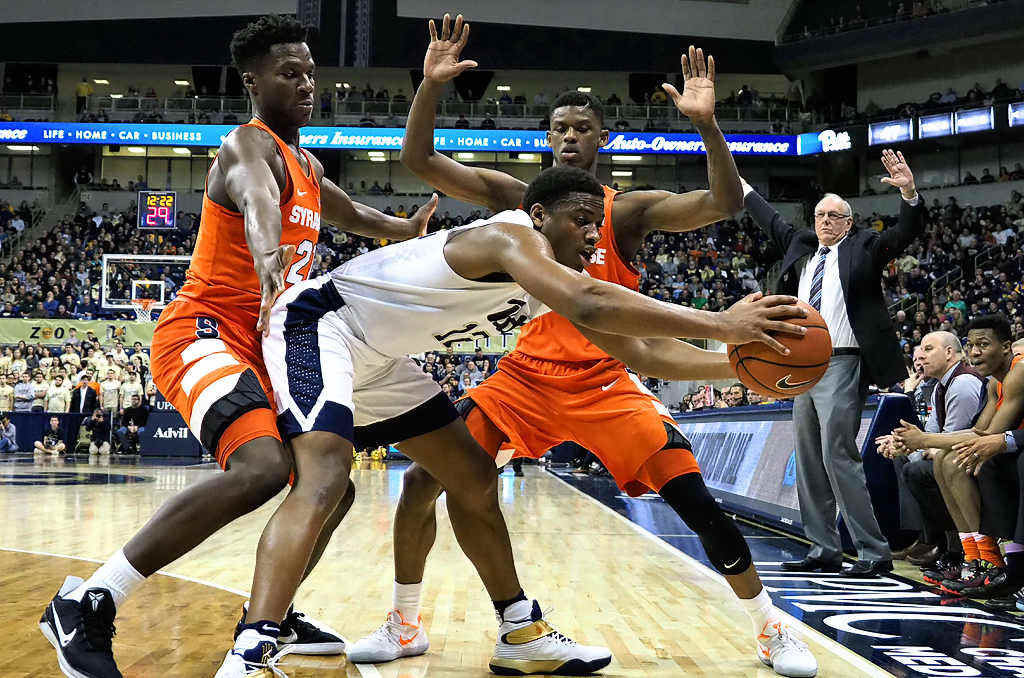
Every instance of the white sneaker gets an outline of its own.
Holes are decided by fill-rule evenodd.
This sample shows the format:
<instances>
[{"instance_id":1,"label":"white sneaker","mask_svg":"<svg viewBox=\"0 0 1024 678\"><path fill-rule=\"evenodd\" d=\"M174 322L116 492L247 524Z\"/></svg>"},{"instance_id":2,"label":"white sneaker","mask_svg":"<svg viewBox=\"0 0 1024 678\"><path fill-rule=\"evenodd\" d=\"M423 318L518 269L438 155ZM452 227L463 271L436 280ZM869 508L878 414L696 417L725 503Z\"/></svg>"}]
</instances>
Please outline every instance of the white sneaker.
<instances>
[{"instance_id":1,"label":"white sneaker","mask_svg":"<svg viewBox=\"0 0 1024 678\"><path fill-rule=\"evenodd\" d=\"M387 662L403 657L422 655L430 648L426 632L421 625L421 618L417 617L415 624L408 622L398 610L394 609L389 612L386 620L378 629L349 646L346 653L349 661L356 663L380 663Z\"/></svg>"},{"instance_id":2,"label":"white sneaker","mask_svg":"<svg viewBox=\"0 0 1024 678\"><path fill-rule=\"evenodd\" d=\"M774 669L777 674L789 678L811 678L817 674L817 662L807 646L795 636L790 628L783 621L774 621L765 625L757 639L758 655L763 664Z\"/></svg>"},{"instance_id":3,"label":"white sneaker","mask_svg":"<svg viewBox=\"0 0 1024 678\"><path fill-rule=\"evenodd\" d=\"M271 661L278 651L276 638L259 633L254 627L241 632L235 640L235 646L226 655L214 678L242 678L250 676L266 676L265 670L272 669ZM278 671L272 671L276 676Z\"/></svg>"},{"instance_id":4,"label":"white sneaker","mask_svg":"<svg viewBox=\"0 0 1024 678\"><path fill-rule=\"evenodd\" d=\"M597 671L611 663L611 652L606 648L580 645L558 632L543 619L543 614L537 601L533 601L531 614L526 618L514 620L504 620L499 616L498 640L489 667L492 672L499 675L551 674L556 675L586 675Z\"/></svg>"}]
</instances>

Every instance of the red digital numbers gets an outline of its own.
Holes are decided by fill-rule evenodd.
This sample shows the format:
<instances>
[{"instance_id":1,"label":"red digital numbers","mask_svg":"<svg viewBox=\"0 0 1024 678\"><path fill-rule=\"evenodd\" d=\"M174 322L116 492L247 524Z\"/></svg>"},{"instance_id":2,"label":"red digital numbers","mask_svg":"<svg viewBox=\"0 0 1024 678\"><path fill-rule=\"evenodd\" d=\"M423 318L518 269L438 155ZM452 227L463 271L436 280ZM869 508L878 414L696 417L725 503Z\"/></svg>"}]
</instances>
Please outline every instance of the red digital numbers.
<instances>
[{"instance_id":1,"label":"red digital numbers","mask_svg":"<svg viewBox=\"0 0 1024 678\"><path fill-rule=\"evenodd\" d=\"M147 226L165 226L171 223L171 215L170 208L166 206L148 206L145 221Z\"/></svg>"}]
</instances>

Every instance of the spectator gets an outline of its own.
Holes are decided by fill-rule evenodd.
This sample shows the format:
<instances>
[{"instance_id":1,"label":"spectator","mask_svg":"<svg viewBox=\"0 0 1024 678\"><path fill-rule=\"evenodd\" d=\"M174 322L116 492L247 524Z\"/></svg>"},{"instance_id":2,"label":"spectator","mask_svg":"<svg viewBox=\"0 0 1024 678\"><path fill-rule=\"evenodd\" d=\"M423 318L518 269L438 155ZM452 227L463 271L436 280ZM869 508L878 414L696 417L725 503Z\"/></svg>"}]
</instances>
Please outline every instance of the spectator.
<instances>
[{"instance_id":1,"label":"spectator","mask_svg":"<svg viewBox=\"0 0 1024 678\"><path fill-rule=\"evenodd\" d=\"M19 452L16 437L16 428L11 421L7 414L3 414L0 418L0 452Z\"/></svg>"},{"instance_id":2,"label":"spectator","mask_svg":"<svg viewBox=\"0 0 1024 678\"><path fill-rule=\"evenodd\" d=\"M83 77L80 83L77 84L75 88L76 102L76 114L81 114L87 109L88 103L88 97L92 95L94 91L87 78Z\"/></svg>"},{"instance_id":3,"label":"spectator","mask_svg":"<svg viewBox=\"0 0 1024 678\"><path fill-rule=\"evenodd\" d=\"M106 379L100 383L100 407L104 410L110 411L117 410L119 406L120 391L121 383L117 380L115 371L109 368L106 373Z\"/></svg>"},{"instance_id":4,"label":"spectator","mask_svg":"<svg viewBox=\"0 0 1024 678\"><path fill-rule=\"evenodd\" d=\"M60 425L60 417L53 416L49 420L49 425L45 430L41 440L34 443L34 452L41 454L48 454L56 456L65 451L64 432Z\"/></svg>"},{"instance_id":5,"label":"spectator","mask_svg":"<svg viewBox=\"0 0 1024 678\"><path fill-rule=\"evenodd\" d=\"M973 175L969 169L964 176L962 180L962 185L977 185L979 182L978 178Z\"/></svg>"},{"instance_id":6,"label":"spectator","mask_svg":"<svg viewBox=\"0 0 1024 678\"><path fill-rule=\"evenodd\" d=\"M14 387L17 381L16 376L12 373L8 372L3 379L3 381L0 385L0 412L7 413L14 411Z\"/></svg>"},{"instance_id":7,"label":"spectator","mask_svg":"<svg viewBox=\"0 0 1024 678\"><path fill-rule=\"evenodd\" d=\"M455 129L470 129L470 123L468 119L464 115L460 113L458 119L455 121L454 126Z\"/></svg>"},{"instance_id":8,"label":"spectator","mask_svg":"<svg viewBox=\"0 0 1024 678\"><path fill-rule=\"evenodd\" d=\"M982 175L978 181L982 184L995 183L996 179L990 172L989 168L983 168Z\"/></svg>"},{"instance_id":9,"label":"spectator","mask_svg":"<svg viewBox=\"0 0 1024 678\"><path fill-rule=\"evenodd\" d=\"M48 386L45 398L45 411L50 412L65 413L69 411L70 393L64 383L64 379L63 375L57 374L54 378L53 383Z\"/></svg>"},{"instance_id":10,"label":"spectator","mask_svg":"<svg viewBox=\"0 0 1024 678\"><path fill-rule=\"evenodd\" d=\"M98 408L92 412L92 416L84 421L83 425L89 433L90 437L89 451L90 455L101 455L105 456L110 454L110 424L102 408Z\"/></svg>"},{"instance_id":11,"label":"spectator","mask_svg":"<svg viewBox=\"0 0 1024 678\"><path fill-rule=\"evenodd\" d=\"M732 407L743 406L747 404L746 390L741 383L735 383L727 389L724 394L724 401L728 407Z\"/></svg>"}]
</instances>

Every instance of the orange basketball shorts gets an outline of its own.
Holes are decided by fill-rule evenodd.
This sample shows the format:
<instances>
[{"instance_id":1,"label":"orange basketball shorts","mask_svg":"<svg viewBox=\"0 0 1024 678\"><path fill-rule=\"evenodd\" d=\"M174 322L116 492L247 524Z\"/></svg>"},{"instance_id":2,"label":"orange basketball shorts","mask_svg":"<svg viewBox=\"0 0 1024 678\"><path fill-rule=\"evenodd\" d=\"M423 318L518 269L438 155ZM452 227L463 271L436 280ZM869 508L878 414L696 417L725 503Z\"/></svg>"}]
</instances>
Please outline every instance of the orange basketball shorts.
<instances>
[{"instance_id":1,"label":"orange basketball shorts","mask_svg":"<svg viewBox=\"0 0 1024 678\"><path fill-rule=\"evenodd\" d=\"M649 489L657 490L674 476L700 471L690 449L664 449L668 440L666 425L675 428L675 423L668 410L641 382L620 363L611 359L582 364L542 360L514 352L499 362L497 372L466 394L489 421L466 418L474 435L501 467L513 457L539 458L565 440L575 442L591 452L606 466L620 488L634 497Z\"/></svg>"},{"instance_id":2,"label":"orange basketball shorts","mask_svg":"<svg viewBox=\"0 0 1024 678\"><path fill-rule=\"evenodd\" d=\"M154 332L151 354L151 367L154 383L167 400L175 407L204 448L214 453L220 467L226 468L229 456L245 442L266 436L281 440L272 403L272 390L263 359L260 339L255 330L255 321L246 324L212 307L180 297L165 308Z\"/></svg>"}]
</instances>

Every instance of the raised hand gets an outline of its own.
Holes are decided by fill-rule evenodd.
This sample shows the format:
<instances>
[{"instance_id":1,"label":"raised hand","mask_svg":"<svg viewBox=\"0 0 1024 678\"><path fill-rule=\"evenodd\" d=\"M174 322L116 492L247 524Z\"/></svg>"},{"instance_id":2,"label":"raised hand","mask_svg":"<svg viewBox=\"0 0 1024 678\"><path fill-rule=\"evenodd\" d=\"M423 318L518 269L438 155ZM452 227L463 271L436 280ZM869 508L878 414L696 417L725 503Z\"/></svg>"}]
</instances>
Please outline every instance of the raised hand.
<instances>
[{"instance_id":1,"label":"raised hand","mask_svg":"<svg viewBox=\"0 0 1024 678\"><path fill-rule=\"evenodd\" d=\"M913 174L902 153L891 149L884 149L881 158L884 166L891 176L881 178L881 182L898 188L905 198L912 199L917 192Z\"/></svg>"},{"instance_id":2,"label":"raised hand","mask_svg":"<svg viewBox=\"0 0 1024 678\"><path fill-rule=\"evenodd\" d=\"M663 83L662 88L672 99L677 109L689 118L695 125L708 124L714 121L715 99L714 81L715 77L715 67L714 58L710 55L705 59L702 49L690 45L688 53L681 54L681 65L684 82L684 88L682 94L670 83Z\"/></svg>"},{"instance_id":3,"label":"raised hand","mask_svg":"<svg viewBox=\"0 0 1024 678\"><path fill-rule=\"evenodd\" d=\"M269 317L272 306L285 288L285 273L294 258L296 249L294 245L288 244L279 247L268 255L268 261L262 271L258 270L261 288L261 302L258 321L256 330L264 336L269 335Z\"/></svg>"},{"instance_id":4,"label":"raised hand","mask_svg":"<svg viewBox=\"0 0 1024 678\"><path fill-rule=\"evenodd\" d=\"M456 17L453 30L450 15L446 13L443 18L441 34L439 38L434 20L428 22L430 41L424 59L423 69L425 78L441 83L450 81L468 69L478 67L478 62L471 60L460 61L460 55L467 42L470 30L469 23L465 23L461 14Z\"/></svg>"}]
</instances>

